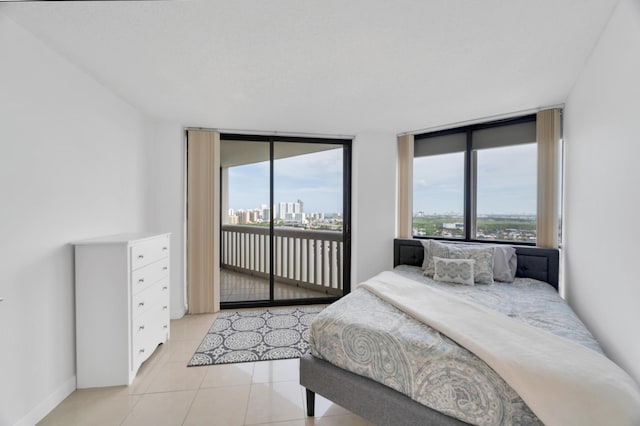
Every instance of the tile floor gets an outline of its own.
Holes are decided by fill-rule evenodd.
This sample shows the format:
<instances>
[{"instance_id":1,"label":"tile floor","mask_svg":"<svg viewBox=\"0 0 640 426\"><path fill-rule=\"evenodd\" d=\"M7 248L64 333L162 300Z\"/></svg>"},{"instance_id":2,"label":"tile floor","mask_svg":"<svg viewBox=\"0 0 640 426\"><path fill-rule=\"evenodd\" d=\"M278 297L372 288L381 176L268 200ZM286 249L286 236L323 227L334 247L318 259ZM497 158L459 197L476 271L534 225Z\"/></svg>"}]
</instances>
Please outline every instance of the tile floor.
<instances>
[{"instance_id":1,"label":"tile floor","mask_svg":"<svg viewBox=\"0 0 640 426\"><path fill-rule=\"evenodd\" d=\"M187 315L182 319L171 322L171 339L157 349L149 360L143 364L131 386L76 390L38 424L71 426L80 425L145 425L159 426L166 425L259 425L304 426L310 425L331 426L372 425L368 421L321 397L316 397L316 416L307 419L304 406L305 392L298 382L298 360L265 361L250 363L195 367L185 367L215 318L215 314L203 315Z\"/></svg>"},{"instance_id":2,"label":"tile floor","mask_svg":"<svg viewBox=\"0 0 640 426\"><path fill-rule=\"evenodd\" d=\"M221 269L221 286L220 293L222 302L244 301L269 300L269 281L265 279L256 277L251 275L227 269ZM294 286L276 282L274 292L276 299L291 299L321 297L327 297L327 294L309 289Z\"/></svg>"}]
</instances>

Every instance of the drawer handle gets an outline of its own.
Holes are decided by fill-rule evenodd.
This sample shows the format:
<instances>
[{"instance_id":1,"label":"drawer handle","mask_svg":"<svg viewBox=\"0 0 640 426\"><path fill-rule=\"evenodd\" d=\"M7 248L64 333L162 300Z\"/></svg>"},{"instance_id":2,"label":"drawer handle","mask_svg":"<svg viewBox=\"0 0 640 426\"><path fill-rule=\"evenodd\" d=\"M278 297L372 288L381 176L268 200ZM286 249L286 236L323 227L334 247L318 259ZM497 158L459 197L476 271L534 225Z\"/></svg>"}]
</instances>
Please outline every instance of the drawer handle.
<instances>
[{"instance_id":1,"label":"drawer handle","mask_svg":"<svg viewBox=\"0 0 640 426\"><path fill-rule=\"evenodd\" d=\"M138 281L138 283L144 283L144 278L140 278Z\"/></svg>"},{"instance_id":2,"label":"drawer handle","mask_svg":"<svg viewBox=\"0 0 640 426\"><path fill-rule=\"evenodd\" d=\"M168 250L168 247L165 246L161 249L164 251Z\"/></svg>"},{"instance_id":3,"label":"drawer handle","mask_svg":"<svg viewBox=\"0 0 640 426\"><path fill-rule=\"evenodd\" d=\"M163 328L166 329L169 327L166 325L164 325Z\"/></svg>"},{"instance_id":4,"label":"drawer handle","mask_svg":"<svg viewBox=\"0 0 640 426\"><path fill-rule=\"evenodd\" d=\"M140 348L139 353L144 353L145 352L144 348L142 349L141 350Z\"/></svg>"},{"instance_id":5,"label":"drawer handle","mask_svg":"<svg viewBox=\"0 0 640 426\"><path fill-rule=\"evenodd\" d=\"M164 291L165 291L169 288L166 286L165 286L161 289Z\"/></svg>"},{"instance_id":6,"label":"drawer handle","mask_svg":"<svg viewBox=\"0 0 640 426\"><path fill-rule=\"evenodd\" d=\"M142 255L141 253L139 256L138 254L138 259L143 259L144 257L143 253Z\"/></svg>"},{"instance_id":7,"label":"drawer handle","mask_svg":"<svg viewBox=\"0 0 640 426\"><path fill-rule=\"evenodd\" d=\"M144 302L140 302L138 305L138 307L143 307L144 306Z\"/></svg>"},{"instance_id":8,"label":"drawer handle","mask_svg":"<svg viewBox=\"0 0 640 426\"><path fill-rule=\"evenodd\" d=\"M163 310L167 310L168 307L165 305L164 307L163 305Z\"/></svg>"},{"instance_id":9,"label":"drawer handle","mask_svg":"<svg viewBox=\"0 0 640 426\"><path fill-rule=\"evenodd\" d=\"M164 271L168 270L168 267L166 266L164 266L162 270Z\"/></svg>"},{"instance_id":10,"label":"drawer handle","mask_svg":"<svg viewBox=\"0 0 640 426\"><path fill-rule=\"evenodd\" d=\"M139 331L141 331L145 329L145 327L146 326L142 325L139 327Z\"/></svg>"}]
</instances>

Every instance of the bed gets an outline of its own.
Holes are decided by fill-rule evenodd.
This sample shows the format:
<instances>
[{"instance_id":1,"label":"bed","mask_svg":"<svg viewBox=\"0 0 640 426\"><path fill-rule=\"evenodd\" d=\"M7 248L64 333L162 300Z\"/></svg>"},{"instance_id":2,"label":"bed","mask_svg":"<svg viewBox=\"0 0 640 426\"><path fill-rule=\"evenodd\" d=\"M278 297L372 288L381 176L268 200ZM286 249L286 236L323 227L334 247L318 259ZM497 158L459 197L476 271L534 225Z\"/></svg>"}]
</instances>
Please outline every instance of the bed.
<instances>
[{"instance_id":1,"label":"bed","mask_svg":"<svg viewBox=\"0 0 640 426\"><path fill-rule=\"evenodd\" d=\"M380 425L535 424L543 423L516 391L490 366L469 350L444 334L428 326L370 289L358 288L317 315L311 327L311 353L300 359L300 384L306 388L307 416L313 416L316 393ZM513 272L517 278L512 284L479 285L469 286L438 282L423 277L424 245L420 240L396 239L394 243L394 271L379 279L403 280L405 284L424 287L424 281L438 292L454 292L456 298L472 298L472 302L518 320L514 322L540 327L566 340L590 356L605 358L595 339L557 294L559 257L557 250L533 247L514 247L517 264ZM618 398L631 407L631 418L640 419L639 396L636 385L625 382L624 373L615 370L616 380L624 382L630 397Z\"/></svg>"}]
</instances>

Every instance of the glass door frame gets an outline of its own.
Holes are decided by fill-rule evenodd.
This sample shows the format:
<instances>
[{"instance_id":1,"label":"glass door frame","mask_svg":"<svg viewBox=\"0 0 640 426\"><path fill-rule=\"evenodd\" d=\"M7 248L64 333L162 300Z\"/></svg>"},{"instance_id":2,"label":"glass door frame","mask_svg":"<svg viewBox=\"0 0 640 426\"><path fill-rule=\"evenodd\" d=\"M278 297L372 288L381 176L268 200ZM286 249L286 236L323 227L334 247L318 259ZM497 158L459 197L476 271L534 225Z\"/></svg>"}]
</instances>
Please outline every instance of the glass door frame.
<instances>
[{"instance_id":1,"label":"glass door frame","mask_svg":"<svg viewBox=\"0 0 640 426\"><path fill-rule=\"evenodd\" d=\"M275 282L275 248L276 240L274 236L274 159L274 143L304 143L342 146L342 167L343 185L342 189L343 227L342 233L343 243L343 258L342 291L343 296L351 291L351 216L352 208L351 204L352 162L352 139L290 136L275 136L253 135L230 133L220 133L220 141L245 141L269 143L269 168L270 172L269 181L270 214L269 235L270 252L269 257L269 300L228 301L219 303L222 309L244 308L295 305L324 304L338 300L341 296L334 296L306 298L276 299L274 294ZM222 238L220 238L220 256L223 256ZM218 214L222 215L222 202L220 202L221 210ZM221 187L220 198L224 196ZM222 235L222 227L218 230Z\"/></svg>"}]
</instances>

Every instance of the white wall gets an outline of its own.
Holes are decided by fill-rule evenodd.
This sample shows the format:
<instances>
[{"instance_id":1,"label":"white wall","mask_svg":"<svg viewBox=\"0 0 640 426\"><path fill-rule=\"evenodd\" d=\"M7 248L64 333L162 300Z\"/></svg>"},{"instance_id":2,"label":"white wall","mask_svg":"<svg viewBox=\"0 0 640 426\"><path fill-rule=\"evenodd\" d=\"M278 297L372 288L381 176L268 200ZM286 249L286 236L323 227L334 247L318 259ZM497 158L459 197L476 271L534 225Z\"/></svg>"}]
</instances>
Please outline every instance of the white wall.
<instances>
[{"instance_id":1,"label":"white wall","mask_svg":"<svg viewBox=\"0 0 640 426\"><path fill-rule=\"evenodd\" d=\"M382 271L393 268L393 239L395 235L396 207L396 179L397 145L395 134L385 133L362 133L357 135L353 143L352 204L352 290L359 283Z\"/></svg>"},{"instance_id":2,"label":"white wall","mask_svg":"<svg viewBox=\"0 0 640 426\"><path fill-rule=\"evenodd\" d=\"M0 425L33 424L75 389L75 342L73 260L70 241L106 234L140 230L144 223L145 153L145 125L141 115L0 13L0 257L2 264L0 281L0 346Z\"/></svg>"},{"instance_id":3,"label":"white wall","mask_svg":"<svg viewBox=\"0 0 640 426\"><path fill-rule=\"evenodd\" d=\"M176 319L181 318L185 313L185 275L184 254L185 198L185 155L184 132L183 127L178 124L159 121L150 121L147 145L148 194L147 203L147 228L152 231L163 232L171 232L171 242L172 252L170 269L171 273L171 318Z\"/></svg>"},{"instance_id":4,"label":"white wall","mask_svg":"<svg viewBox=\"0 0 640 426\"><path fill-rule=\"evenodd\" d=\"M640 280L638 276L640 233L638 214L640 206L640 86L638 78L640 70L640 4L637 0L622 0L613 15L610 22L568 99L565 111L566 169L565 216L566 294L568 301L600 342L608 355L640 383L640 340L637 335L640 322Z\"/></svg>"}]
</instances>

